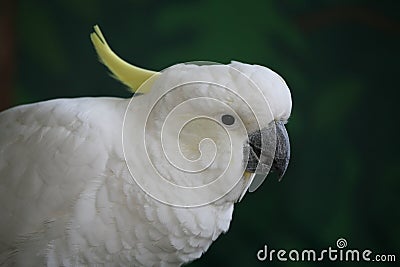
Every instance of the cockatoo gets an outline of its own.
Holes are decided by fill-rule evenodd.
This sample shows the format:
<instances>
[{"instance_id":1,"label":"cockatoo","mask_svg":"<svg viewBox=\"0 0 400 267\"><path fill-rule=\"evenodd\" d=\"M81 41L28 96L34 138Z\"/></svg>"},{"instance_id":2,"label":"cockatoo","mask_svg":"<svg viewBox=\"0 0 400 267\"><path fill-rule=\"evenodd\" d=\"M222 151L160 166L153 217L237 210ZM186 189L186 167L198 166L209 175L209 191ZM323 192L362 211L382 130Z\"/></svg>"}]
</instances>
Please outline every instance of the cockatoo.
<instances>
[{"instance_id":1,"label":"cockatoo","mask_svg":"<svg viewBox=\"0 0 400 267\"><path fill-rule=\"evenodd\" d=\"M148 71L126 63L111 50L99 28L95 26L91 39L100 59L118 79L136 93L131 99L105 97L58 99L14 107L0 113L0 265L11 266L178 266L199 258L221 234L228 231L234 206L248 191L254 191L261 183L270 170L282 177L288 165L290 154L288 135L285 126L291 112L291 95L285 81L276 73L266 67L235 62L228 64L190 63L178 64L160 72Z\"/></svg>"}]
</instances>

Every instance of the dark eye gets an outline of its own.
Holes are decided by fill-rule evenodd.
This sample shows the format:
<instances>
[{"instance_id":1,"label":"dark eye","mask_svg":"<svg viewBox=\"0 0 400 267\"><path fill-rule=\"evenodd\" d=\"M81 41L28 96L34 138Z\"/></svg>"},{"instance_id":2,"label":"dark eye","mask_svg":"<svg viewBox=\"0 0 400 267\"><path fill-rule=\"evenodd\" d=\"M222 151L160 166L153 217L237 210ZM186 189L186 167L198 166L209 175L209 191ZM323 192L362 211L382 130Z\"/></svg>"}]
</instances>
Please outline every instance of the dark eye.
<instances>
[{"instance_id":1,"label":"dark eye","mask_svg":"<svg viewBox=\"0 0 400 267\"><path fill-rule=\"evenodd\" d=\"M233 125L235 121L235 118L231 115L223 115L221 119L224 124L227 125Z\"/></svg>"}]
</instances>

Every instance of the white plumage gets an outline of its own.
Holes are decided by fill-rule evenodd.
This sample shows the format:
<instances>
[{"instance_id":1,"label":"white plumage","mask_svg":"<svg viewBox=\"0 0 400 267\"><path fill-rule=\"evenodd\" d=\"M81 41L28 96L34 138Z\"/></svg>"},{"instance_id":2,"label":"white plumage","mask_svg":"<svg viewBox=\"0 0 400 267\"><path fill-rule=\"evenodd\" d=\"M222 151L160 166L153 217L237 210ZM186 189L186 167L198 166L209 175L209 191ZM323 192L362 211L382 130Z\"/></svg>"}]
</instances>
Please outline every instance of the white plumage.
<instances>
[{"instance_id":1,"label":"white plumage","mask_svg":"<svg viewBox=\"0 0 400 267\"><path fill-rule=\"evenodd\" d=\"M243 148L233 147L234 171L242 177L231 191L215 202L198 207L182 208L164 204L143 191L132 179L123 150L122 137L124 118L130 99L108 98L92 98L59 99L15 107L0 113L0 265L31 266L127 266L177 266L200 257L220 234L227 231L232 217L233 205L245 191L251 181L243 173ZM290 93L284 81L275 73L264 67L233 62L231 66L249 76L259 87L269 102L273 117L268 119L287 121L291 108ZM144 108L154 103L155 92L168 84L172 85L187 77L196 79L202 75L213 78L216 82L235 88L236 72L219 74L216 66L198 66L182 64L168 70L153 84L150 93L134 97ZM185 175L176 175L158 152L160 131L156 120L165 120L164 112L169 112L184 99L192 98L194 90L185 89L188 95L179 99L173 94L165 98L151 118L154 127L144 133L153 142L150 146L149 157L160 171L171 174L166 176L176 183L186 183ZM214 134L214 130L204 127L196 131L182 131L182 152L188 157L198 157L198 138L212 135L216 140L217 146L222 148L228 144L218 144L219 134ZM196 91L200 96L207 96L227 104L239 114L246 116L246 109L230 98L206 86ZM125 144L125 153L139 165L148 159L144 154L137 154L137 150ZM135 112L128 117L132 127L144 120L144 114ZM159 187L160 192L172 201L183 196L176 192L169 192ZM201 111L213 116L221 112L220 108L215 108L210 104ZM143 129L135 129L130 137L134 146L139 140ZM235 135L235 128L229 130L232 138L244 143L247 136ZM239 94L245 94L251 99L252 92L246 92L245 88L238 86L235 90ZM247 128L256 128L248 118L240 117ZM224 167L215 162L209 173L220 171ZM140 173L149 181L156 178L152 172ZM190 117L191 112L199 112L198 107L193 106L193 110L181 115ZM207 175L199 175L204 181L208 179ZM269 107L254 107L264 109Z\"/></svg>"}]
</instances>

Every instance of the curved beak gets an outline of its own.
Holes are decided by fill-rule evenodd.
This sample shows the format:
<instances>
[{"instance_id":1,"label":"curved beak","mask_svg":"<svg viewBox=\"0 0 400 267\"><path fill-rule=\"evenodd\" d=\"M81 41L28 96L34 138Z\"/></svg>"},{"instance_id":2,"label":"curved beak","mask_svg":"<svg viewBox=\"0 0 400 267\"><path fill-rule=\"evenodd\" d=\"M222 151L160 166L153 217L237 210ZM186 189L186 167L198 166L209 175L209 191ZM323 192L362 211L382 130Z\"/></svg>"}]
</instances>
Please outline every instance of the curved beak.
<instances>
[{"instance_id":1,"label":"curved beak","mask_svg":"<svg viewBox=\"0 0 400 267\"><path fill-rule=\"evenodd\" d=\"M271 171L277 173L279 181L282 179L287 169L290 159L290 146L289 137L286 129L283 123L284 122L276 122L276 144L275 155L272 166Z\"/></svg>"},{"instance_id":2,"label":"curved beak","mask_svg":"<svg viewBox=\"0 0 400 267\"><path fill-rule=\"evenodd\" d=\"M249 159L246 167L246 171L252 173L256 173L263 176L262 182L270 171L277 173L279 181L283 178L288 166L290 158L290 146L289 137L283 122L281 121L274 121L274 125L255 131L249 135L248 144L249 148L248 155Z\"/></svg>"}]
</instances>

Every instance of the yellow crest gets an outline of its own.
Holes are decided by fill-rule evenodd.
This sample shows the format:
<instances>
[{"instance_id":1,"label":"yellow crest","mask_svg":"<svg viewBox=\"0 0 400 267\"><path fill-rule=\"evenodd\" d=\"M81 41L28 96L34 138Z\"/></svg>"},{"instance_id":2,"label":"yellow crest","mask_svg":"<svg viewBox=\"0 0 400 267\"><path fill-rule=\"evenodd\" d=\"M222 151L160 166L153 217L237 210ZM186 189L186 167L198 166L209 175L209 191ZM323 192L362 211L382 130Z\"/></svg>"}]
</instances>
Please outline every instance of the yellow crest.
<instances>
[{"instance_id":1,"label":"yellow crest","mask_svg":"<svg viewBox=\"0 0 400 267\"><path fill-rule=\"evenodd\" d=\"M153 71L143 69L132 65L123 60L117 55L113 52L107 43L99 27L96 24L94 27L94 32L90 36L91 40L102 63L107 66L109 70L113 73L115 77L130 88L132 92L136 92L137 90L144 82L157 73ZM149 90L150 86L146 86L140 93L144 93Z\"/></svg>"}]
</instances>

